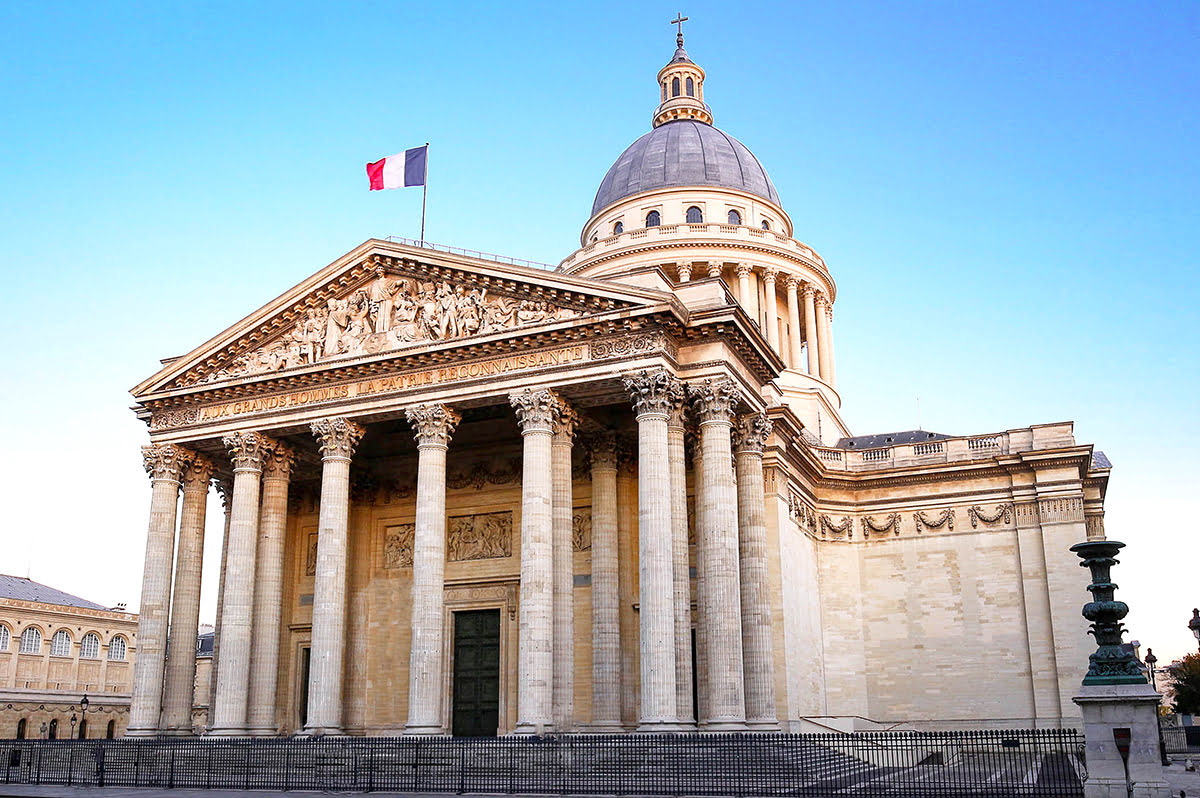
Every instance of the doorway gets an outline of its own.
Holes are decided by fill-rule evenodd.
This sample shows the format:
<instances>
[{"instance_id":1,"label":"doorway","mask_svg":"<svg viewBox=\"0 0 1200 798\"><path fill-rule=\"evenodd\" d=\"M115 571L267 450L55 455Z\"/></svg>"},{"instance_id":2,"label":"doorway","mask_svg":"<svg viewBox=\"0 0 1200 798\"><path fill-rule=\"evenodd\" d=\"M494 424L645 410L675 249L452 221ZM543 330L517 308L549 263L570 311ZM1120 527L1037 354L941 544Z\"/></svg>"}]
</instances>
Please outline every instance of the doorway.
<instances>
[{"instance_id":1,"label":"doorway","mask_svg":"<svg viewBox=\"0 0 1200 798\"><path fill-rule=\"evenodd\" d=\"M497 735L499 716L500 643L500 609L455 612L454 617L454 637L452 731L454 736L480 737L493 737Z\"/></svg>"}]
</instances>

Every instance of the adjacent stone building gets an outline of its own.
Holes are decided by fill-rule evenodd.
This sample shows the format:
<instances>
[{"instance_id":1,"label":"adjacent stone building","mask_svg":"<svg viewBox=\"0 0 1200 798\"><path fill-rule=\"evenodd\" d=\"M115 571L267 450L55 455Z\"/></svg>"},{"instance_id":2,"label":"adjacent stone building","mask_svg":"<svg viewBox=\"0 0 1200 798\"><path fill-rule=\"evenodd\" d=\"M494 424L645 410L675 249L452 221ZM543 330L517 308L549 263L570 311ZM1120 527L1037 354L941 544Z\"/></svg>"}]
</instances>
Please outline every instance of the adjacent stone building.
<instances>
[{"instance_id":1,"label":"adjacent stone building","mask_svg":"<svg viewBox=\"0 0 1200 798\"><path fill-rule=\"evenodd\" d=\"M141 383L132 391L151 438L144 455L152 489L130 735L190 734L196 659L172 648L196 640L203 546L223 547L210 733L220 735L800 730L907 723L922 727L1074 725L1079 715L1071 700L1090 651L1079 609L1087 579L1067 547L1103 535L1103 502L1110 464L1061 422L962 436L919 431L855 437L840 414L833 318L838 286L822 256L794 237L793 223L761 163L739 141L714 127L702 70L679 39L677 52L656 77L653 129L625 150L603 178L576 250L554 268L394 239L367 241ZM227 502L223 539L205 542L205 498L213 481Z\"/></svg>"},{"instance_id":2,"label":"adjacent stone building","mask_svg":"<svg viewBox=\"0 0 1200 798\"><path fill-rule=\"evenodd\" d=\"M102 738L122 735L128 720L132 680L132 665L136 651L138 617L121 607L111 609L25 578L0 574L0 738ZM83 696L87 696L87 712L83 712Z\"/></svg>"}]
</instances>

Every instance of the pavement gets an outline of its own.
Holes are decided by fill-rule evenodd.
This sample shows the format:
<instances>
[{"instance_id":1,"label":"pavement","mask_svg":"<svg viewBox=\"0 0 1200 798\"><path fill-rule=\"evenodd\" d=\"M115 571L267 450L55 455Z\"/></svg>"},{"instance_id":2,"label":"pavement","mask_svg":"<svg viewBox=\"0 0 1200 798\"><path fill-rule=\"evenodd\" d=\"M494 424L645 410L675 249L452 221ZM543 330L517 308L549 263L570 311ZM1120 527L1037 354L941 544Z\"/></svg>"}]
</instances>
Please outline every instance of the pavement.
<instances>
[{"instance_id":1,"label":"pavement","mask_svg":"<svg viewBox=\"0 0 1200 798\"><path fill-rule=\"evenodd\" d=\"M1186 760L1172 761L1171 765L1164 769L1165 778L1171 789L1172 798L1200 798L1200 758L1192 760L1195 764L1196 769L1189 772L1186 768Z\"/></svg>"}]
</instances>

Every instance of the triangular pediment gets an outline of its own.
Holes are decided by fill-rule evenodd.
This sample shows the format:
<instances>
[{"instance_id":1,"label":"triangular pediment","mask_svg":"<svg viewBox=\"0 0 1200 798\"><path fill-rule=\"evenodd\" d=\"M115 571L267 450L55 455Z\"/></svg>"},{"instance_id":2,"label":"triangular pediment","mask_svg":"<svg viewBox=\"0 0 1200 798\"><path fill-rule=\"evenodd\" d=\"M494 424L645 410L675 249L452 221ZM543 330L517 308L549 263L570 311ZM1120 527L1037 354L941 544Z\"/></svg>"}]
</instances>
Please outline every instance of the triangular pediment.
<instances>
[{"instance_id":1,"label":"triangular pediment","mask_svg":"<svg viewBox=\"0 0 1200 798\"><path fill-rule=\"evenodd\" d=\"M601 315L669 304L669 293L628 287L441 251L371 240L183 357L168 362L161 371L132 390L135 396L208 387L310 371L375 357L385 357L488 338L522 334Z\"/></svg>"}]
</instances>

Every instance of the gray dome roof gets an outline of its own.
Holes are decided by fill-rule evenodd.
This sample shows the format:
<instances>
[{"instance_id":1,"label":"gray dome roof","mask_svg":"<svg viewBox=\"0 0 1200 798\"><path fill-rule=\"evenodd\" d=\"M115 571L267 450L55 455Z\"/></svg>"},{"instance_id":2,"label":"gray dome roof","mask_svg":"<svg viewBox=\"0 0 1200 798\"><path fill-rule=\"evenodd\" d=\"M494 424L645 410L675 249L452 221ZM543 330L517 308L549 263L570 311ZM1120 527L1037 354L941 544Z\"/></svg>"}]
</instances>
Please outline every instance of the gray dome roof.
<instances>
[{"instance_id":1,"label":"gray dome roof","mask_svg":"<svg viewBox=\"0 0 1200 798\"><path fill-rule=\"evenodd\" d=\"M765 170L754 155L737 140L711 125L692 120L678 120L661 125L637 140L626 149L609 170L598 189L592 208L593 215L622 199L644 191L677 186L711 186L747 191L781 206L777 192Z\"/></svg>"}]
</instances>

